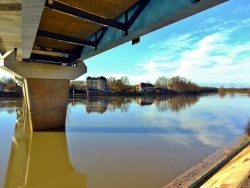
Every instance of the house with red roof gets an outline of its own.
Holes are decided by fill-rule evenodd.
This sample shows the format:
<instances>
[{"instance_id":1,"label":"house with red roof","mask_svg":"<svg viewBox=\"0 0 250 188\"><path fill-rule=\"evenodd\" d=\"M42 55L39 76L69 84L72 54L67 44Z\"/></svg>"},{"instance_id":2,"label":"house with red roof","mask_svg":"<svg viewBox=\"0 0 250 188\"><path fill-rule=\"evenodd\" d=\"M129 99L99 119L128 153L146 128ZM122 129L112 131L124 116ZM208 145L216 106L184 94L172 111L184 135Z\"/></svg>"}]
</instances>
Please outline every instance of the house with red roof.
<instances>
[{"instance_id":1,"label":"house with red roof","mask_svg":"<svg viewBox=\"0 0 250 188\"><path fill-rule=\"evenodd\" d=\"M155 90L155 86L149 83L142 83L138 84L138 86L136 88L137 91L151 91Z\"/></svg>"}]
</instances>

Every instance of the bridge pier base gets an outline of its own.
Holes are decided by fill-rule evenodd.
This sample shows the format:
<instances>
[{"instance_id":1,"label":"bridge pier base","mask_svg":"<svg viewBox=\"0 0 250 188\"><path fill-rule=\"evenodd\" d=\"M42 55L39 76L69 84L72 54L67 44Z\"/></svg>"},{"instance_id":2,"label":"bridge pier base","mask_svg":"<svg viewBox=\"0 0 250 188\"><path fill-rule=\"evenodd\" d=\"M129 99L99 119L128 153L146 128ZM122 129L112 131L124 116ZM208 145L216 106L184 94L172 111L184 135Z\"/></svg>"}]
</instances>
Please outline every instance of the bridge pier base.
<instances>
[{"instance_id":1,"label":"bridge pier base","mask_svg":"<svg viewBox=\"0 0 250 188\"><path fill-rule=\"evenodd\" d=\"M49 130L59 128L64 128L65 126L66 114L68 101L69 89L70 80L73 80L86 73L87 69L86 65L81 61L76 61L74 66L67 66L48 64L44 64L32 62L24 62L16 60L16 55L15 51L11 51L5 53L0 59L0 68L1 68L16 76L16 78L23 78L23 91L26 101L28 105L28 109L30 116L32 130L35 131Z\"/></svg>"},{"instance_id":2,"label":"bridge pier base","mask_svg":"<svg viewBox=\"0 0 250 188\"><path fill-rule=\"evenodd\" d=\"M33 131L49 130L59 128L64 128L65 124L67 108L69 91L69 84L70 86L69 80L44 79L33 78L24 78L24 88L25 99L27 102L31 123L31 127Z\"/></svg>"}]
</instances>

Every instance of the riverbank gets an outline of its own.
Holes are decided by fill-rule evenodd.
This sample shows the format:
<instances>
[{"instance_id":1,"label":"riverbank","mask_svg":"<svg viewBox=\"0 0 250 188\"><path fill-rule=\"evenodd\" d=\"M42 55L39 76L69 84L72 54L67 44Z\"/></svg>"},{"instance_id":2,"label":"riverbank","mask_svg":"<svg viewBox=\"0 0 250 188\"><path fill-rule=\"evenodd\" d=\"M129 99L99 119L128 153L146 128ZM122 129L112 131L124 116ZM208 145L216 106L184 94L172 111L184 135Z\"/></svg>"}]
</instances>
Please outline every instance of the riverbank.
<instances>
[{"instance_id":1,"label":"riverbank","mask_svg":"<svg viewBox=\"0 0 250 188\"><path fill-rule=\"evenodd\" d=\"M99 97L110 96L151 96L171 96L188 95L197 96L203 94L211 94L216 93L217 95L218 91L216 90L208 89L198 93L188 92L180 93L172 90L166 89L162 89L160 90L156 90L152 92L129 92L117 92L107 91L95 90L91 90L87 92L83 90L78 90L70 91L69 94L69 98L72 99L74 94L74 98L83 98L87 97L87 94L90 98L92 96L96 97L101 96Z\"/></svg>"},{"instance_id":2,"label":"riverbank","mask_svg":"<svg viewBox=\"0 0 250 188\"><path fill-rule=\"evenodd\" d=\"M0 91L0 97L23 97L23 94L19 92L6 92Z\"/></svg>"},{"instance_id":3,"label":"riverbank","mask_svg":"<svg viewBox=\"0 0 250 188\"><path fill-rule=\"evenodd\" d=\"M93 96L97 97L98 96L167 96L174 95L172 96L187 95L192 95L194 96L208 94L212 94L214 93L219 94L222 96L226 95L227 94L246 93L250 95L250 93L246 91L249 91L247 90L240 90L240 92L234 91L236 92L222 92L224 93L219 92L216 88L206 88L204 87L201 91L197 93L189 92L184 92L180 93L172 90L166 89L156 90L152 92L114 92L110 91L92 90L88 91L88 92L84 90L74 90L74 93L71 89L69 92L69 99L72 99L74 94L74 98L82 98L87 97L87 92L89 97ZM0 91L0 97L23 97L23 93L21 92L8 92Z\"/></svg>"},{"instance_id":4,"label":"riverbank","mask_svg":"<svg viewBox=\"0 0 250 188\"><path fill-rule=\"evenodd\" d=\"M193 167L182 174L167 185L163 188L187 188L208 172L223 160L229 156L229 155L240 147L241 147L242 143L247 140L248 136L245 134L243 134L227 144L226 145L210 155L199 163ZM243 181L239 183L244 183L246 177L241 177L243 178L239 181ZM204 187L208 187L210 186L206 186Z\"/></svg>"}]
</instances>

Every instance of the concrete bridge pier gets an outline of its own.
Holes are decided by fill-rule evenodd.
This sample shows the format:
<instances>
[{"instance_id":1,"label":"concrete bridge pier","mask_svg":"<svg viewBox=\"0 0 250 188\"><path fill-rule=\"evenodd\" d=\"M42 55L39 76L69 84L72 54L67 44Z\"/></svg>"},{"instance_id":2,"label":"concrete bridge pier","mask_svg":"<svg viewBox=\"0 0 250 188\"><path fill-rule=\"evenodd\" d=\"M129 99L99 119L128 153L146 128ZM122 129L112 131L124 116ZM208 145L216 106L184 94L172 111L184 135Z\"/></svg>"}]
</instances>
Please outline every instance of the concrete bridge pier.
<instances>
[{"instance_id":1,"label":"concrete bridge pier","mask_svg":"<svg viewBox=\"0 0 250 188\"><path fill-rule=\"evenodd\" d=\"M47 64L43 64L28 62L16 61L16 56L15 51L11 51L6 53L0 60L0 68L1 68L15 75L18 79L23 78L23 90L25 99L27 103L29 113L31 122L31 127L33 131L37 131L48 130L65 127L65 123L67 108L69 89L70 81L75 79L87 72L87 68L82 61L77 62L75 66L67 66Z\"/></svg>"},{"instance_id":2,"label":"concrete bridge pier","mask_svg":"<svg viewBox=\"0 0 250 188\"><path fill-rule=\"evenodd\" d=\"M25 93L31 120L31 124L34 131L53 129L58 128L62 128L65 126L65 122L67 109L68 99L69 87L70 81L65 79L51 79L29 78L24 78L24 87Z\"/></svg>"}]
</instances>

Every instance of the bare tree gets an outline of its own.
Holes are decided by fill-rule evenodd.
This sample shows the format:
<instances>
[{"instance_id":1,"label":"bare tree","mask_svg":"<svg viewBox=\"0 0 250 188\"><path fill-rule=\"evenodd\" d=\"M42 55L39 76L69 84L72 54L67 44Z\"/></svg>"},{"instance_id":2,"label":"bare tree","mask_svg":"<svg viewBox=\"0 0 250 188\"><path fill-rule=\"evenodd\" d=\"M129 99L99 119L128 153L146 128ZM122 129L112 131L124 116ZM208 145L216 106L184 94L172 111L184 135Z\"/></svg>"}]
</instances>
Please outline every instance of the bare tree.
<instances>
[{"instance_id":1,"label":"bare tree","mask_svg":"<svg viewBox=\"0 0 250 188\"><path fill-rule=\"evenodd\" d=\"M198 85L189 81L185 78L179 76L175 76L170 79L169 80L168 86L173 90L181 93L189 92L196 93L200 91L200 89Z\"/></svg>"},{"instance_id":2,"label":"bare tree","mask_svg":"<svg viewBox=\"0 0 250 188\"><path fill-rule=\"evenodd\" d=\"M125 85L129 85L130 84L129 80L127 76L122 76L121 78L121 82Z\"/></svg>"},{"instance_id":3,"label":"bare tree","mask_svg":"<svg viewBox=\"0 0 250 188\"><path fill-rule=\"evenodd\" d=\"M169 80L167 77L163 76L159 77L156 81L155 85L156 87L167 88L167 87Z\"/></svg>"},{"instance_id":4,"label":"bare tree","mask_svg":"<svg viewBox=\"0 0 250 188\"><path fill-rule=\"evenodd\" d=\"M6 83L6 87L9 91L13 92L16 91L17 87L17 85L14 79L12 78L8 78L5 83Z\"/></svg>"},{"instance_id":5,"label":"bare tree","mask_svg":"<svg viewBox=\"0 0 250 188\"><path fill-rule=\"evenodd\" d=\"M77 90L82 90L86 89L86 82L82 80L74 80L76 81L71 81L70 83L70 87Z\"/></svg>"}]
</instances>

